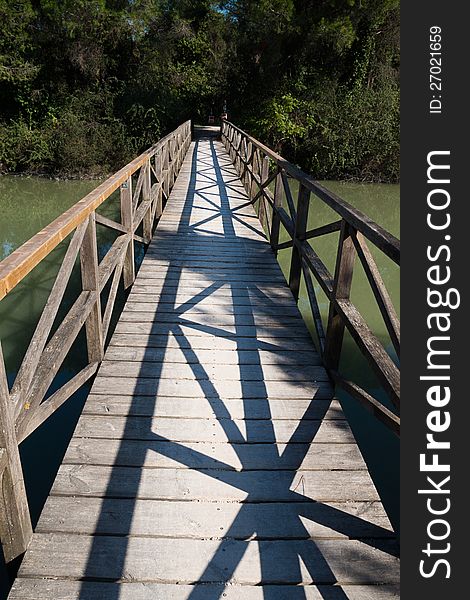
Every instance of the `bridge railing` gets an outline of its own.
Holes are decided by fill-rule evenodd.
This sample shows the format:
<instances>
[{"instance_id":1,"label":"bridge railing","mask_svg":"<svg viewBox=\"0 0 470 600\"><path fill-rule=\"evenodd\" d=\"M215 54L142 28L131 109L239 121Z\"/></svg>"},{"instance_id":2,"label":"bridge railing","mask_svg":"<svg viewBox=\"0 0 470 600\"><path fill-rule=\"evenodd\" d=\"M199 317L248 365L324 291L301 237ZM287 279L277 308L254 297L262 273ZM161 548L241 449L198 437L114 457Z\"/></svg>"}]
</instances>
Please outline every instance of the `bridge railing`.
<instances>
[{"instance_id":1,"label":"bridge railing","mask_svg":"<svg viewBox=\"0 0 470 600\"><path fill-rule=\"evenodd\" d=\"M350 297L355 259L359 257L398 358L400 354L400 326L399 319L368 244L372 244L398 265L400 261L400 245L399 240L352 206L324 187L297 167L231 123L224 120L221 130L222 141L232 160L263 225L267 229L273 251L292 247L289 277L289 285L297 301L303 275L320 351L324 363L333 381L361 403L399 436L400 375L398 367L369 327ZM367 360L381 385L395 408L395 413L339 371L345 328ZM332 275L309 241L339 231L335 271ZM308 217L311 193L319 198L337 214L337 220L313 229L308 229ZM325 333L313 282L313 275L329 302L329 314ZM281 223L291 240L279 243ZM291 186L293 179L298 183L298 197L294 199Z\"/></svg>"},{"instance_id":2,"label":"bridge railing","mask_svg":"<svg viewBox=\"0 0 470 600\"><path fill-rule=\"evenodd\" d=\"M104 355L104 348L120 281L128 288L135 279L134 239L147 245L150 241L153 230L180 169L191 140L191 122L187 121L112 176L15 251L0 263L0 300L10 292L66 238L71 237L56 278L12 387L10 390L0 343L0 539L6 563L25 552L32 530L18 446L74 393L95 374ZM66 356L83 327L86 333L88 364L63 386L47 397L48 391ZM78 297L59 325L54 326L70 276L79 255L82 287ZM99 262L96 232L96 223L119 233L105 255ZM95 212L118 188L120 192L120 223ZM103 299L105 285L108 289L105 307Z\"/></svg>"}]
</instances>

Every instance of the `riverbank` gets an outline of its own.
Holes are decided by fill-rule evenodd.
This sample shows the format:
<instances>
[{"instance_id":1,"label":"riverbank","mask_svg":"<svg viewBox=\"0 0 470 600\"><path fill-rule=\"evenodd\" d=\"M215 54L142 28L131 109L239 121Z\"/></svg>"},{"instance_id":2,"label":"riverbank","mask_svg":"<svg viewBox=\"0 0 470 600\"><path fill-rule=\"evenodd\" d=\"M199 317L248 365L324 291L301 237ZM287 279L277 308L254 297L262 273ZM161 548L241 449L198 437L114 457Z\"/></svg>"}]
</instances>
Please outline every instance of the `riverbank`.
<instances>
[{"instance_id":1,"label":"riverbank","mask_svg":"<svg viewBox=\"0 0 470 600\"><path fill-rule=\"evenodd\" d=\"M105 173L100 176L96 176L94 173L76 174L67 174L59 175L46 172L29 171L21 172L4 172L0 171L0 177L9 177L21 179L26 179L37 178L49 181L65 182L72 181L96 181L98 186L99 182L104 180L111 176L114 172Z\"/></svg>"},{"instance_id":2,"label":"riverbank","mask_svg":"<svg viewBox=\"0 0 470 600\"><path fill-rule=\"evenodd\" d=\"M45 180L62 182L73 181L97 181L97 184L111 176L116 171L103 172L99 175L94 172L87 172L78 174L74 173L67 173L59 174L52 172L30 170L32 171L22 171L16 172L2 171L0 166L0 177L31 178L40 178ZM345 174L343 177L331 179L339 183L350 184L373 184L396 185L400 184L399 178L388 179L388 178L379 174L371 174L360 177ZM327 182L330 179L326 177Z\"/></svg>"}]
</instances>

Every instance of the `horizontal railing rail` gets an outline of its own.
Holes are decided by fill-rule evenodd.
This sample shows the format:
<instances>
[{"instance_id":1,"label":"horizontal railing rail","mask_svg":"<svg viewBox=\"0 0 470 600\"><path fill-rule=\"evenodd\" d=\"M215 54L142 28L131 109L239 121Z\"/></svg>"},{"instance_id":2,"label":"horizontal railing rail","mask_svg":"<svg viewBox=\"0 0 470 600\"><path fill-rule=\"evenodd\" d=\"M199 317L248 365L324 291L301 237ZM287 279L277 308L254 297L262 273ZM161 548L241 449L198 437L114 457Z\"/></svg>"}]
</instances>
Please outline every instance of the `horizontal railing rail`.
<instances>
[{"instance_id":1,"label":"horizontal railing rail","mask_svg":"<svg viewBox=\"0 0 470 600\"><path fill-rule=\"evenodd\" d=\"M398 367L351 300L350 296L355 259L359 259L397 355L400 356L400 322L380 272L369 248L369 243L379 249L396 264L400 263L400 241L364 214L317 182L313 178L272 150L230 122L223 121L221 131L222 141L234 164L252 203L256 208L262 225L267 229L271 246L275 252L292 247L289 275L289 285L294 296L298 300L302 276L305 284L320 353L332 380L363 405L399 436L400 375ZM393 411L339 371L345 328L349 332L356 345L367 360L386 394L392 401ZM334 274L332 275L309 241L339 231L339 240ZM317 228L307 229L311 193L319 198L338 215L338 219ZM312 277L317 281L329 303L327 327L325 332ZM281 223L290 238L287 242L279 242ZM292 180L298 181L298 197L295 203L291 187ZM274 186L273 192L268 186Z\"/></svg>"},{"instance_id":2,"label":"horizontal railing rail","mask_svg":"<svg viewBox=\"0 0 470 600\"><path fill-rule=\"evenodd\" d=\"M52 288L11 389L9 388L0 342L0 539L5 560L9 562L24 552L32 534L32 530L18 446L69 398L95 374L103 358L105 345L120 282L128 289L135 279L134 240L148 245L191 142L191 122L187 121L112 176L6 258L0 264L0 300L6 296L67 237L71 238ZM48 397L50 387L69 351L84 326L86 333L88 364L71 379ZM52 331L78 256L80 265L81 291L61 323ZM95 212L118 188L120 192L120 223ZM99 262L96 229L97 224L119 233L103 258ZM103 291L107 290L105 307Z\"/></svg>"}]
</instances>

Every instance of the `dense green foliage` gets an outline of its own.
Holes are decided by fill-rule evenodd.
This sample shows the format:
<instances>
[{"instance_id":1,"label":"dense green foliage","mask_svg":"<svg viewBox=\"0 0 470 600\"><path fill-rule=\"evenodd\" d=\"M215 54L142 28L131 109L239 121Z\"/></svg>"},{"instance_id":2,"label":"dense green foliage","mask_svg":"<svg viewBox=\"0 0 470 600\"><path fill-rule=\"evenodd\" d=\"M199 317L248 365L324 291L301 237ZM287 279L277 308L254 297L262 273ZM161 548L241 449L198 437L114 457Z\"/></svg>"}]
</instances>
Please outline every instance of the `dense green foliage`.
<instances>
[{"instance_id":1,"label":"dense green foliage","mask_svg":"<svg viewBox=\"0 0 470 600\"><path fill-rule=\"evenodd\" d=\"M42 172L65 176L99 175L113 170L188 117L203 124L212 110L219 116L225 98L228 104L229 118L319 178L353 178L395 181L398 177L399 38L398 33L398 0L198 0L0 0L0 170Z\"/></svg>"}]
</instances>

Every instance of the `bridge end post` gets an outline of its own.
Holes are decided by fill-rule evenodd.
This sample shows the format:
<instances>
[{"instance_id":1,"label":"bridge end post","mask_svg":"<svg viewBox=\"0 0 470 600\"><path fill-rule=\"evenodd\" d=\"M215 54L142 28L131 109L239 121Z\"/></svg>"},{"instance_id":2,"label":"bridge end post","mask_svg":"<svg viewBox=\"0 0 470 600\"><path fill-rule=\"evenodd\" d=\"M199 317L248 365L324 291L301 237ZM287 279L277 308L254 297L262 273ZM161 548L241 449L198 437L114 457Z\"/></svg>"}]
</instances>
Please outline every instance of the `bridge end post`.
<instances>
[{"instance_id":1,"label":"bridge end post","mask_svg":"<svg viewBox=\"0 0 470 600\"><path fill-rule=\"evenodd\" d=\"M80 259L83 291L88 291L96 295L96 298L91 311L85 323L88 354L89 362L101 362L104 352L103 329L102 321L99 277L98 254L96 234L96 228L95 213L93 212L88 218L88 223L80 251Z\"/></svg>"},{"instance_id":2,"label":"bridge end post","mask_svg":"<svg viewBox=\"0 0 470 600\"><path fill-rule=\"evenodd\" d=\"M32 536L32 527L18 446L15 429L12 404L10 400L7 380L2 350L0 345L0 539L6 564L25 552Z\"/></svg>"}]
</instances>

